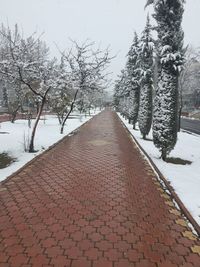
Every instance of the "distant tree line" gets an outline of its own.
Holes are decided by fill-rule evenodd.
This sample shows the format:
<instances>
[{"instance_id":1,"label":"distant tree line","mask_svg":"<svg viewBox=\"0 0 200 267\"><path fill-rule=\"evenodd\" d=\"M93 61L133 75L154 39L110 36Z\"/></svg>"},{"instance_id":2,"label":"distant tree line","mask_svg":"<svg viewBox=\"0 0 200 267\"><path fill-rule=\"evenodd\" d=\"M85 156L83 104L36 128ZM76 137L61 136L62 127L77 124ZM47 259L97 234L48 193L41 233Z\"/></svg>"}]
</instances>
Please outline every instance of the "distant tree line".
<instances>
[{"instance_id":1,"label":"distant tree line","mask_svg":"<svg viewBox=\"0 0 200 267\"><path fill-rule=\"evenodd\" d=\"M181 26L182 18L184 10L184 0L167 0L163 1L153 0L148 0L146 6L153 4L154 10L153 16L156 22L156 26L151 26L149 16L148 16L145 28L140 37L135 33L134 39L127 56L127 61L125 67L121 72L115 85L114 104L117 110L135 127L137 122L142 136L145 140L152 126L153 130L153 140L154 144L160 151L162 159L166 160L167 156L174 147L177 140L177 134L179 127L179 112L180 101L179 82L180 76L183 70L185 49L183 47L183 41L184 35ZM157 35L156 39L152 37L152 31L156 31Z\"/></svg>"},{"instance_id":2,"label":"distant tree line","mask_svg":"<svg viewBox=\"0 0 200 267\"><path fill-rule=\"evenodd\" d=\"M188 46L186 50L186 52L185 56L186 60L184 68L182 72L181 73L179 81L180 95L180 104L181 111L188 112L193 111L200 108L200 52L199 48L193 48L192 46Z\"/></svg>"}]
</instances>

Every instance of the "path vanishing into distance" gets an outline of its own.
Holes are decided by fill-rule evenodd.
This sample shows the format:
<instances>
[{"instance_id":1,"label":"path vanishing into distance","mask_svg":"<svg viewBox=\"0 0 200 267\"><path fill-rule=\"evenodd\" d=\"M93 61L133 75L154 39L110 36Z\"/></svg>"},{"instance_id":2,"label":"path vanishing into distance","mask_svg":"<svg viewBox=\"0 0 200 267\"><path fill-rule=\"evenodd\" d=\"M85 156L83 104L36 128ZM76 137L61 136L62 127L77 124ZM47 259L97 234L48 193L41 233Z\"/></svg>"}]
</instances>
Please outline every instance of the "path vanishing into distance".
<instances>
[{"instance_id":1,"label":"path vanishing into distance","mask_svg":"<svg viewBox=\"0 0 200 267\"><path fill-rule=\"evenodd\" d=\"M109 110L105 110L85 124L72 135L65 138L51 149L35 159L17 173L0 184L0 267L45 267L49 266L68 267L189 267L200 267L200 242L192 233L185 220L175 207L171 199L158 182L154 173L132 140L115 112Z\"/></svg>"}]
</instances>

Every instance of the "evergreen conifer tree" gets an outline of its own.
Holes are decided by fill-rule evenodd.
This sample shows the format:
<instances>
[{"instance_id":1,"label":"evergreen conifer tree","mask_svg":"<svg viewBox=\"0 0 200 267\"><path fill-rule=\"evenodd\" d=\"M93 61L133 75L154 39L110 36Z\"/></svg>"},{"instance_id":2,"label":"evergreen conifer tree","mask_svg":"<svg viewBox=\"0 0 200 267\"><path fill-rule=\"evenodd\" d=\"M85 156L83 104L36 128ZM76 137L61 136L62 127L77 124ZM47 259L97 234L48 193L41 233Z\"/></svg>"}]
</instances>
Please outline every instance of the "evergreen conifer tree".
<instances>
[{"instance_id":1,"label":"evergreen conifer tree","mask_svg":"<svg viewBox=\"0 0 200 267\"><path fill-rule=\"evenodd\" d=\"M133 129L134 128L138 118L139 104L139 97L140 91L138 65L138 48L139 42L138 38L137 33L135 33L133 42L127 56L128 56L128 59L126 64L127 78L127 89L129 92L129 122L130 120L133 125Z\"/></svg>"},{"instance_id":2,"label":"evergreen conifer tree","mask_svg":"<svg viewBox=\"0 0 200 267\"><path fill-rule=\"evenodd\" d=\"M151 127L152 119L152 101L153 79L153 40L151 36L151 27L149 17L148 15L146 26L143 32L140 40L139 49L139 58L140 68L141 82L140 95L139 114L138 118L139 126L140 131L144 139L145 139L149 132Z\"/></svg>"},{"instance_id":3,"label":"evergreen conifer tree","mask_svg":"<svg viewBox=\"0 0 200 267\"><path fill-rule=\"evenodd\" d=\"M162 159L165 160L167 156L174 147L177 140L177 130L178 96L178 78L184 61L183 54L183 32L181 26L182 18L184 10L183 5L185 0L149 0L147 4L153 3L155 12L154 17L157 22L157 31L158 35L157 48L159 67L158 65L159 72L158 79L158 83L156 87L156 94L154 104L153 127L153 138L155 146L160 150Z\"/></svg>"},{"instance_id":4,"label":"evergreen conifer tree","mask_svg":"<svg viewBox=\"0 0 200 267\"><path fill-rule=\"evenodd\" d=\"M113 97L114 99L113 103L116 110L117 111L121 113L122 113L121 104L124 87L123 86L124 74L124 70L122 70L120 75L118 75L118 79L115 82L114 93Z\"/></svg>"}]
</instances>

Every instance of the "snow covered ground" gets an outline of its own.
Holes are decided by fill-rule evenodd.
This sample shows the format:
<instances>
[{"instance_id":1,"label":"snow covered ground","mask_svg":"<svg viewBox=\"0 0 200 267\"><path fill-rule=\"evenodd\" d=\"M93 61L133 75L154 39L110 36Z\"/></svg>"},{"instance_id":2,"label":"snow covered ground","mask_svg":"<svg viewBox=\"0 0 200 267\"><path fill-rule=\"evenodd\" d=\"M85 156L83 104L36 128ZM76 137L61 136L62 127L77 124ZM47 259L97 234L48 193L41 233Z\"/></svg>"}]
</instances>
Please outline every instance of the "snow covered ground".
<instances>
[{"instance_id":1,"label":"snow covered ground","mask_svg":"<svg viewBox=\"0 0 200 267\"><path fill-rule=\"evenodd\" d=\"M151 158L155 164L163 174L170 183L175 190L177 194L182 201L190 212L196 221L200 224L200 136L188 134L189 133L180 132L178 136L178 140L174 150L170 153L170 157L178 157L182 159L192 161L192 165L177 165L170 163L163 162L159 157L160 155L159 151L154 146L152 141L147 141L142 139L139 131L132 129L132 125L128 124L128 122L118 114L121 119L126 126L139 143ZM151 132L147 138L152 139L152 133Z\"/></svg>"},{"instance_id":2,"label":"snow covered ground","mask_svg":"<svg viewBox=\"0 0 200 267\"><path fill-rule=\"evenodd\" d=\"M72 114L72 118L67 121L65 127L64 133L62 136L59 132L60 128L56 116L50 115L41 118L44 120L40 120L36 133L35 140L35 150L39 151L36 153L30 153L24 152L24 138L27 139L28 135L30 135L31 131L32 130L28 128L28 124L26 120L17 120L14 124L10 122L4 122L0 124L0 132L5 132L4 134L0 134L0 153L7 152L11 157L16 158L16 162L14 162L9 166L3 169L0 169L0 181L4 180L8 176L10 175L36 156L55 143L60 139L67 135L87 121L93 116L99 112L98 111L89 116L85 117L85 115ZM32 123L33 126L33 120Z\"/></svg>"}]
</instances>

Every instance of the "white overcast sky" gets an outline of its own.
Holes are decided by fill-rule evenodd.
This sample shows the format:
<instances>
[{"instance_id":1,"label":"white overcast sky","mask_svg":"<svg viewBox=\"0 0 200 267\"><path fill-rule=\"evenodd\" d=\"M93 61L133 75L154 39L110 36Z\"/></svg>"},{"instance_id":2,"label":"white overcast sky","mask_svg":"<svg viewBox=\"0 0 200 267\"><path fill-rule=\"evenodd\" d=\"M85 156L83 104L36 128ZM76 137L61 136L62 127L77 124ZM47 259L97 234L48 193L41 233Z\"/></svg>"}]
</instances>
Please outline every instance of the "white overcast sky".
<instances>
[{"instance_id":1,"label":"white overcast sky","mask_svg":"<svg viewBox=\"0 0 200 267\"><path fill-rule=\"evenodd\" d=\"M144 6L147 0L0 0L0 22L7 24L11 27L16 23L22 28L25 34L30 34L37 30L38 33L44 32L43 39L47 42L51 49L52 55L58 55L55 43L62 49L69 47L69 38L82 42L88 38L102 44L102 47L106 47L110 44L113 54L119 54L112 63L111 70L114 74L114 78L124 66L125 62L125 56L131 44L134 31L140 33L143 29L145 24L147 12L152 10L148 8L144 12ZM199 31L200 19L200 0L186 0L185 11L183 23L183 28L185 32L185 44L189 43L196 47L200 45L200 35Z\"/></svg>"}]
</instances>

